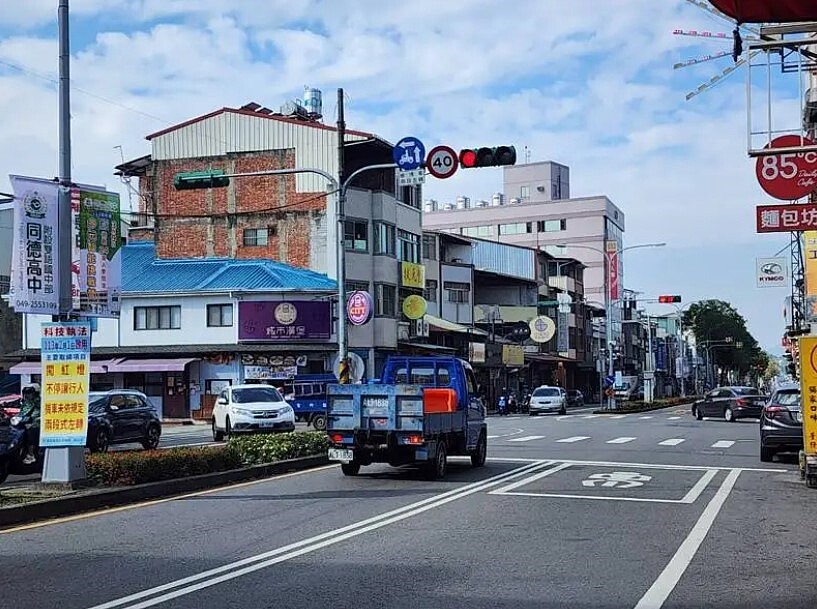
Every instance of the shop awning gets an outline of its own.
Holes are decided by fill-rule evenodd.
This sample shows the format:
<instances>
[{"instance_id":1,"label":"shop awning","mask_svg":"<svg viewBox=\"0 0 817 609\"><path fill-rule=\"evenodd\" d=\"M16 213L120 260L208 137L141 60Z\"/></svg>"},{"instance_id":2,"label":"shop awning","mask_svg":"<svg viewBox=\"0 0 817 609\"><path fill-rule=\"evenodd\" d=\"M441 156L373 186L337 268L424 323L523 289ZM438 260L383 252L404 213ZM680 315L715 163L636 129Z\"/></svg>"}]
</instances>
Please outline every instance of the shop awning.
<instances>
[{"instance_id":1,"label":"shop awning","mask_svg":"<svg viewBox=\"0 0 817 609\"><path fill-rule=\"evenodd\" d=\"M432 315L426 314L424 319L430 326L439 330L482 336L488 336L488 333L482 330L476 328L472 328L443 319Z\"/></svg>"},{"instance_id":2,"label":"shop awning","mask_svg":"<svg viewBox=\"0 0 817 609\"><path fill-rule=\"evenodd\" d=\"M9 369L10 374L22 375L41 374L42 370L40 361L29 361L16 364ZM113 371L112 369L121 359L111 359L109 360L96 360L91 362L91 373L96 374L104 374Z\"/></svg>"},{"instance_id":3,"label":"shop awning","mask_svg":"<svg viewBox=\"0 0 817 609\"><path fill-rule=\"evenodd\" d=\"M198 358L173 358L161 359L155 358L153 359L127 359L121 360L108 371L113 372L121 372L125 373L134 372L170 372L183 371L186 365Z\"/></svg>"},{"instance_id":4,"label":"shop awning","mask_svg":"<svg viewBox=\"0 0 817 609\"><path fill-rule=\"evenodd\" d=\"M457 352L455 348L432 344L418 343L409 342L403 341L399 341L400 346L421 350L425 350L438 352L445 353L452 353Z\"/></svg>"}]
</instances>

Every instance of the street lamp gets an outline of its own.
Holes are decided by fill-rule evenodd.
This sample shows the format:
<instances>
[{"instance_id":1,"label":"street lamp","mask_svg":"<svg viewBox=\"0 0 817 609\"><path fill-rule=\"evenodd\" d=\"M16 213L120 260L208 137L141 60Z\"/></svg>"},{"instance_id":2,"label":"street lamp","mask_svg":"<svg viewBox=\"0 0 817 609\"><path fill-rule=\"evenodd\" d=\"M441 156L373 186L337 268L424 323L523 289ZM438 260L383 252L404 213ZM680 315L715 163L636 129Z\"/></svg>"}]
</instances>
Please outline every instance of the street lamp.
<instances>
[{"instance_id":1,"label":"street lamp","mask_svg":"<svg viewBox=\"0 0 817 609\"><path fill-rule=\"evenodd\" d=\"M619 254L629 250L648 248L661 247L667 246L665 242L658 243L647 243L634 245L608 252L593 246L574 244L554 244L555 247L568 248L588 249L602 254L606 259L606 263L605 282L606 286L605 293L606 327L607 355L607 371L609 377L614 375L614 364L612 348L612 306L613 302L611 280L611 269L612 257L615 256L617 264ZM608 398L608 409L614 409L615 403L613 393Z\"/></svg>"}]
</instances>

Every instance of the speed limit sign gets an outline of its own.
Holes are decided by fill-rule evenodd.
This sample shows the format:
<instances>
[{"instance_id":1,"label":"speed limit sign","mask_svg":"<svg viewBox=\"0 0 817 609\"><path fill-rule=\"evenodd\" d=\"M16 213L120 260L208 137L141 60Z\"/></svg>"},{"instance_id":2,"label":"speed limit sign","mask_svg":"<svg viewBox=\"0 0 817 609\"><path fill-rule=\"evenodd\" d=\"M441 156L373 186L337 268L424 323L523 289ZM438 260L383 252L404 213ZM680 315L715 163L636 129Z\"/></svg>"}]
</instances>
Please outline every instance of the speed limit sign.
<instances>
[{"instance_id":1,"label":"speed limit sign","mask_svg":"<svg viewBox=\"0 0 817 609\"><path fill-rule=\"evenodd\" d=\"M757 157L756 166L756 173L759 184L767 194L775 198L783 200L796 200L809 194L817 188L817 152L811 151ZM814 146L814 141L793 134L776 137L766 148L795 148L803 146Z\"/></svg>"},{"instance_id":2,"label":"speed limit sign","mask_svg":"<svg viewBox=\"0 0 817 609\"><path fill-rule=\"evenodd\" d=\"M451 177L457 171L459 164L456 152L451 148L444 145L434 147L429 152L426 159L426 167L430 174L439 179L443 179Z\"/></svg>"}]
</instances>

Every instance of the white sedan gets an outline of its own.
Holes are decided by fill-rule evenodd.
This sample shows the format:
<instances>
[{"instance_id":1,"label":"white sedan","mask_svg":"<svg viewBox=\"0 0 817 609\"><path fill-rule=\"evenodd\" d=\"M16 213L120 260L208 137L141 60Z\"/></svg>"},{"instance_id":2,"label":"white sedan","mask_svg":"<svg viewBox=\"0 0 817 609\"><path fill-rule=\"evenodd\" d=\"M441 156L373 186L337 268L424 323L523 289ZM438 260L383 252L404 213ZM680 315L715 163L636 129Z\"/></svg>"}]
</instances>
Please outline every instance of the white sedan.
<instances>
[{"instance_id":1,"label":"white sedan","mask_svg":"<svg viewBox=\"0 0 817 609\"><path fill-rule=\"evenodd\" d=\"M293 431L295 427L295 414L293 409L284 399L275 387L259 384L231 386L220 393L213 411L212 423L213 439L220 442L224 437L236 433Z\"/></svg>"}]
</instances>

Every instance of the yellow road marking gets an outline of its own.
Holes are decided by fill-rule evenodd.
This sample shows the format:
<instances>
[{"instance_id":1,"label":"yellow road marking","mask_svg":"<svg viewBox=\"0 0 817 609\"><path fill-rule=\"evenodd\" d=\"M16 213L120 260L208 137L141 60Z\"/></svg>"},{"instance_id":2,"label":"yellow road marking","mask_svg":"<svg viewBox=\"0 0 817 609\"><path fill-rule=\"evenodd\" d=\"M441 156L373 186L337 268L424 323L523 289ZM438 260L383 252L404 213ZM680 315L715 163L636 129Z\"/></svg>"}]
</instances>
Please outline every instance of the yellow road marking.
<instances>
[{"instance_id":1,"label":"yellow road marking","mask_svg":"<svg viewBox=\"0 0 817 609\"><path fill-rule=\"evenodd\" d=\"M120 506L37 522L27 524L7 529L0 530L0 535L86 519L110 514L164 503L228 490L241 488L257 484L338 467L337 463L328 465L244 482L193 492L187 494L146 501L138 503Z\"/></svg>"}]
</instances>

